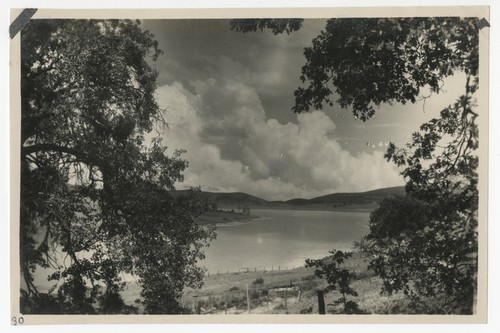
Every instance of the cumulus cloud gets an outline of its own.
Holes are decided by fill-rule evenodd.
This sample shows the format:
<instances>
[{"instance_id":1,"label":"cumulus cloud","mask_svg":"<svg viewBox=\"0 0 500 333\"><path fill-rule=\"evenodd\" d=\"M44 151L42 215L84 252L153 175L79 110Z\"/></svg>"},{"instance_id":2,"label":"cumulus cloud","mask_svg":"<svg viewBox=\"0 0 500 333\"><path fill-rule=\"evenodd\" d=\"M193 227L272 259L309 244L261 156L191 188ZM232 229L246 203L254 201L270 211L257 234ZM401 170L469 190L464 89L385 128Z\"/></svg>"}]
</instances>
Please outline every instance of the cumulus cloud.
<instances>
[{"instance_id":1,"label":"cumulus cloud","mask_svg":"<svg viewBox=\"0 0 500 333\"><path fill-rule=\"evenodd\" d=\"M308 198L340 191L361 191L402 184L402 180L393 166L385 161L381 152L351 154L342 148L341 144L335 139L336 123L321 110L297 115L296 122L281 123L274 119L267 119L265 111L257 93L252 87L231 78L212 78L191 82L193 89L186 89L179 81L158 88L158 103L168 109L167 119L171 129L165 133L165 144L172 149L182 148L187 150L185 157L189 162L189 167L186 171L184 186L199 186L208 191L241 191L272 200L288 199L298 197Z\"/></svg>"}]
</instances>

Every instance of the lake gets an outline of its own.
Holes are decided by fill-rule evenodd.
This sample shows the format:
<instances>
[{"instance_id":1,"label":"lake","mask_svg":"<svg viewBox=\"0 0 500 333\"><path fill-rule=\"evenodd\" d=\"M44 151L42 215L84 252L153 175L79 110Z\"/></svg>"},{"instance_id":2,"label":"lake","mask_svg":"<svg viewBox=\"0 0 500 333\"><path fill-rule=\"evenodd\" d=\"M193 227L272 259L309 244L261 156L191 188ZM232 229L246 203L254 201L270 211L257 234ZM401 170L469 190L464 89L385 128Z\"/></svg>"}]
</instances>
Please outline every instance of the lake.
<instances>
[{"instance_id":1,"label":"lake","mask_svg":"<svg viewBox=\"0 0 500 333\"><path fill-rule=\"evenodd\" d=\"M206 267L210 273L225 272L235 272L254 269L261 270L265 267L266 270L289 269L304 265L305 259L318 259L326 256L331 249L344 250L350 250L354 241L358 241L368 233L369 213L363 212L309 211L293 210L252 209L251 213L259 218L246 222L238 222L223 224L217 224L217 237L205 251L207 257L199 264Z\"/></svg>"},{"instance_id":2,"label":"lake","mask_svg":"<svg viewBox=\"0 0 500 333\"><path fill-rule=\"evenodd\" d=\"M305 259L318 259L327 255L329 250L333 249L350 250L354 241L359 241L362 236L368 234L369 213L351 212L252 209L251 213L259 218L245 222L240 222L217 224L217 238L211 242L210 247L205 249L206 259L200 262L200 266L205 266L211 274L243 271L248 270L268 270L289 269L304 266ZM35 277L35 284L43 291L47 290L53 283L46 281L47 276L54 272L50 269L38 268ZM121 274L123 279L130 281L135 279L128 274Z\"/></svg>"}]
</instances>

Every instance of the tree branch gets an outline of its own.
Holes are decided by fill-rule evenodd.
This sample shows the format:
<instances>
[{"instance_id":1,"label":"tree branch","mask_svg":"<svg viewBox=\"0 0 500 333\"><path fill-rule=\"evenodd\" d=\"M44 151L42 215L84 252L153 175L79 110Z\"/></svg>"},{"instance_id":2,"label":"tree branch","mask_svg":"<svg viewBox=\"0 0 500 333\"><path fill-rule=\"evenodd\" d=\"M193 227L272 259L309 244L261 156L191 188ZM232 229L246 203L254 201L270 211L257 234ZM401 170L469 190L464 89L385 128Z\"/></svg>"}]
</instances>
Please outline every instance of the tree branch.
<instances>
[{"instance_id":1,"label":"tree branch","mask_svg":"<svg viewBox=\"0 0 500 333\"><path fill-rule=\"evenodd\" d=\"M100 158L93 156L87 154L78 149L70 147L62 146L55 144L45 143L40 144L36 144L29 146L25 146L21 147L21 157L24 158L28 155L39 152L48 152L50 151L68 154L76 157L84 163L88 164L92 164L98 166L101 170L103 172L109 171L111 167L108 162Z\"/></svg>"}]
</instances>

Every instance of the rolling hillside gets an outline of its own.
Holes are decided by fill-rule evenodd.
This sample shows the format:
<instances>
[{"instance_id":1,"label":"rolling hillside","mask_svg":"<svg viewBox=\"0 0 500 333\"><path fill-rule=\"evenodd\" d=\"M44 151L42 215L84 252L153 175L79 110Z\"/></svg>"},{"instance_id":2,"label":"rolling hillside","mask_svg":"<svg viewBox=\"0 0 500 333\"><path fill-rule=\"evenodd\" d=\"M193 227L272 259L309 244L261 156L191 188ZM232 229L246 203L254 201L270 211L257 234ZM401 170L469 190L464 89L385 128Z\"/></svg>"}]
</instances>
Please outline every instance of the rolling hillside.
<instances>
[{"instance_id":1,"label":"rolling hillside","mask_svg":"<svg viewBox=\"0 0 500 333\"><path fill-rule=\"evenodd\" d=\"M227 193L205 192L196 192L195 195L201 200L205 200L211 203L215 203L220 208L236 208L240 207L259 208L296 209L335 210L370 210L374 208L379 201L386 197L398 194L404 194L404 186L398 186L373 190L364 192L350 193L336 193L309 199L297 198L285 201L269 201L241 192ZM187 190L173 192L174 195L188 195L193 192Z\"/></svg>"},{"instance_id":2,"label":"rolling hillside","mask_svg":"<svg viewBox=\"0 0 500 333\"><path fill-rule=\"evenodd\" d=\"M404 194L404 186L399 186L397 187L392 187L379 189L365 192L353 193L336 193L318 197L305 201L301 201L304 199L295 199L297 200L302 200L296 203L291 203L292 199L287 203L303 205L314 204L340 205L361 204L365 204L373 202L377 202L386 197L398 194Z\"/></svg>"}]
</instances>

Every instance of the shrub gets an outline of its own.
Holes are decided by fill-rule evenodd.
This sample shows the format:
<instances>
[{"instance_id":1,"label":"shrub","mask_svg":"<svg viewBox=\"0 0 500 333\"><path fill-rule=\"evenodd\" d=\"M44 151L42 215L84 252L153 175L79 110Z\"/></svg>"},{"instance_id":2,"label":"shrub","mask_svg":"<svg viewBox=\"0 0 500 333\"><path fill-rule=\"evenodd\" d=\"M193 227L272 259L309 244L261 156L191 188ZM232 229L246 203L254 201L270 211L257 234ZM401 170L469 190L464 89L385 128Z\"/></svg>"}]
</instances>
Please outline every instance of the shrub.
<instances>
[{"instance_id":1,"label":"shrub","mask_svg":"<svg viewBox=\"0 0 500 333\"><path fill-rule=\"evenodd\" d=\"M254 285L260 285L264 284L264 279L261 277L259 277L251 283Z\"/></svg>"}]
</instances>

